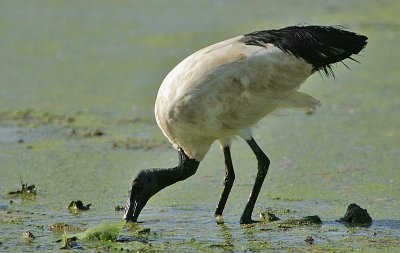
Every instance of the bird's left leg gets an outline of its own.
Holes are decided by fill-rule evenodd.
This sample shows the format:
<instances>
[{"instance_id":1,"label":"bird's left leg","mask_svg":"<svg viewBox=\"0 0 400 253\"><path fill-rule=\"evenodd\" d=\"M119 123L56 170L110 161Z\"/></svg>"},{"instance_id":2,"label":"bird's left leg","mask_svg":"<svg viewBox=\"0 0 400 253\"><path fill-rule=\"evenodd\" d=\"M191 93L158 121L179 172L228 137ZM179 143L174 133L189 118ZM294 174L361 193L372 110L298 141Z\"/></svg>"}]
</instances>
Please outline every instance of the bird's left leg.
<instances>
[{"instance_id":1,"label":"bird's left leg","mask_svg":"<svg viewBox=\"0 0 400 253\"><path fill-rule=\"evenodd\" d=\"M240 224L245 224L254 223L255 221L251 219L251 216L258 196L264 180L267 174L270 163L270 161L266 154L260 148L253 138L246 141L254 153L257 159L258 163L258 171L252 191L250 194L249 198L240 220Z\"/></svg>"},{"instance_id":2,"label":"bird's left leg","mask_svg":"<svg viewBox=\"0 0 400 253\"><path fill-rule=\"evenodd\" d=\"M223 150L225 162L225 171L224 184L224 188L222 194L221 194L219 202L215 212L215 216L218 217L218 216L222 216L223 211L225 206L230 192L233 185L235 179L235 175L233 167L229 145L223 147Z\"/></svg>"}]
</instances>

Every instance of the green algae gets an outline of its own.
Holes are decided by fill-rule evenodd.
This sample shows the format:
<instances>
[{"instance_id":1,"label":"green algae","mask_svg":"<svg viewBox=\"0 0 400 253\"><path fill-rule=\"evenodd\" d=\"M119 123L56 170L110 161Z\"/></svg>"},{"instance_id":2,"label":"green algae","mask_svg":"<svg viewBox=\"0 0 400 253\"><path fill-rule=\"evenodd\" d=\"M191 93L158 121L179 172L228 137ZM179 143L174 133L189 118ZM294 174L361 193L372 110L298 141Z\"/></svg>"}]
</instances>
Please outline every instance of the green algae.
<instances>
[{"instance_id":1,"label":"green algae","mask_svg":"<svg viewBox=\"0 0 400 253\"><path fill-rule=\"evenodd\" d=\"M2 4L0 19L1 49L0 102L0 193L0 202L9 203L0 214L0 251L58 251L61 245L53 241L60 233L51 231L49 226L60 221L77 228L95 227L104 220L120 221L123 213L114 211L115 206L125 203L130 178L138 169L176 165L176 154L158 128L153 115L153 106L158 87L166 73L182 59L195 50L214 42L250 31L302 23L319 24L342 24L369 37L369 44L357 63L348 63L352 72L339 65L336 69L337 80L324 79L317 75L309 79L302 89L322 101L323 106L311 115L291 113L286 117L270 117L260 122L253 133L273 162L257 203L258 209L271 211L283 221L316 213L323 221L322 225L279 227L277 222L256 224L250 227L241 227L238 222L256 173L256 161L245 143L236 140L231 150L237 178L224 213L224 225L214 224L213 213L221 189L224 167L219 146L213 146L195 176L162 191L151 199L140 217L140 228L92 232L92 239L72 241L67 250L109 251L230 252L395 252L399 252L400 220L398 191L400 179L397 173L400 153L399 138L398 66L399 2L384 0L378 4L372 1L301 1L295 5L289 1L259 1L229 4L212 1L185 2L175 1L176 8L166 8L161 0L150 3L128 2L110 3L106 1L62 3L46 0L30 2L6 1ZM349 228L335 221L341 217L347 205L354 202L366 207L375 220L369 228ZM21 176L40 187L34 199L6 195ZM72 215L65 208L72 198L88 200L94 207L88 212ZM22 234L29 230L37 237L29 243L22 243ZM311 245L304 240L310 236L315 239ZM69 237L77 232L67 230ZM125 239L118 243L118 235ZM104 134L95 134L97 129Z\"/></svg>"},{"instance_id":2,"label":"green algae","mask_svg":"<svg viewBox=\"0 0 400 253\"><path fill-rule=\"evenodd\" d=\"M84 231L85 229L85 228L74 226L67 224L63 222L56 222L56 223L48 225L48 230L55 233L60 233L71 232L75 233Z\"/></svg>"},{"instance_id":3,"label":"green algae","mask_svg":"<svg viewBox=\"0 0 400 253\"><path fill-rule=\"evenodd\" d=\"M78 201L71 201L69 205L68 206L68 210L74 213L77 212L82 211L86 211L90 209L91 203L89 204L84 205L82 201L80 200L76 200Z\"/></svg>"},{"instance_id":4,"label":"green algae","mask_svg":"<svg viewBox=\"0 0 400 253\"><path fill-rule=\"evenodd\" d=\"M80 239L92 241L92 240L107 241L116 241L118 235L119 235L122 228L125 222L121 220L120 222L104 222L95 227L90 228L82 233L75 236Z\"/></svg>"},{"instance_id":5,"label":"green algae","mask_svg":"<svg viewBox=\"0 0 400 253\"><path fill-rule=\"evenodd\" d=\"M157 140L153 139L147 139L131 137L129 137L124 140L120 140L112 142L112 147L115 149L119 149L123 148L129 150L133 150L142 149L146 150L166 148L170 148L170 144L169 144L164 141L161 142Z\"/></svg>"},{"instance_id":6,"label":"green algae","mask_svg":"<svg viewBox=\"0 0 400 253\"><path fill-rule=\"evenodd\" d=\"M5 224L23 224L24 218L25 216L17 211L12 210L8 210L6 211L1 211L0 223Z\"/></svg>"},{"instance_id":7,"label":"green algae","mask_svg":"<svg viewBox=\"0 0 400 253\"><path fill-rule=\"evenodd\" d=\"M290 228L306 226L321 226L322 222L319 216L315 215L311 216L307 216L302 218L291 218L287 220L282 220L284 221L279 222L278 227L285 228Z\"/></svg>"},{"instance_id":8,"label":"green algae","mask_svg":"<svg viewBox=\"0 0 400 253\"><path fill-rule=\"evenodd\" d=\"M270 212L260 212L260 219L261 221L272 222L280 220L281 219L277 217L274 213Z\"/></svg>"},{"instance_id":9,"label":"green algae","mask_svg":"<svg viewBox=\"0 0 400 253\"><path fill-rule=\"evenodd\" d=\"M73 123L75 120L75 118L71 116L53 114L49 112L45 112L32 109L28 109L26 110L12 110L0 112L0 120L5 121L9 121L16 122L20 126L25 127L36 128L48 124L53 124L51 123L62 125L67 125Z\"/></svg>"}]
</instances>

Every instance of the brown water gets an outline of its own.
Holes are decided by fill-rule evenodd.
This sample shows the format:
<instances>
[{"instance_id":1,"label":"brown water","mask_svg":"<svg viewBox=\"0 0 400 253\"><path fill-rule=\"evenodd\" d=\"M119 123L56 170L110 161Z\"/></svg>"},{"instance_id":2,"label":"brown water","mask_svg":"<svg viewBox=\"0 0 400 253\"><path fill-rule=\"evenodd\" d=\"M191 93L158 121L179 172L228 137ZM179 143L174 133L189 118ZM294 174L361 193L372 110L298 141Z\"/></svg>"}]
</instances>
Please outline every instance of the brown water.
<instances>
[{"instance_id":1,"label":"brown water","mask_svg":"<svg viewBox=\"0 0 400 253\"><path fill-rule=\"evenodd\" d=\"M160 83L171 68L190 53L215 42L255 30L277 28L300 23L319 24L340 24L369 37L369 44L358 59L361 63L347 62L352 71L339 64L336 69L337 80L325 79L316 74L301 88L320 100L323 104L313 116L291 111L285 116L271 116L261 121L255 131L255 137L271 159L272 164L256 206L254 218L260 210L274 210L283 219L313 215L321 216L324 225L315 227L282 228L276 224L258 224L252 227L241 227L238 222L256 173L256 163L246 143L235 141L232 153L236 170L236 181L224 213L225 225L215 225L213 214L221 190L224 172L222 155L217 145L213 146L196 175L186 181L167 188L151 199L140 217L142 227L150 228L150 233L135 235L125 228L120 234L129 238L130 242L79 242L85 250L126 249L148 249L174 251L218 251L222 252L265 251L324 252L329 251L398 252L400 247L400 181L399 164L400 160L399 69L400 3L395 1L168 1L65 1L9 1L0 2L0 251L58 251L62 244L54 241L62 237L62 233L50 232L48 225L61 222L84 228L95 227L106 220L118 223L123 213L114 211L115 205L123 205L127 197L128 184L135 171L143 168L172 166L176 164L177 154L169 145L156 125L153 114L153 104ZM348 204L354 202L367 209L374 220L370 228L348 228L334 221L343 216ZM37 185L36 198L8 197L7 192L20 189L20 180ZM92 205L89 211L75 215L67 210L68 202L79 199ZM29 230L37 237L29 243L21 235ZM304 241L310 235L316 240L311 246ZM102 132L102 136L90 136L97 128Z\"/></svg>"}]
</instances>

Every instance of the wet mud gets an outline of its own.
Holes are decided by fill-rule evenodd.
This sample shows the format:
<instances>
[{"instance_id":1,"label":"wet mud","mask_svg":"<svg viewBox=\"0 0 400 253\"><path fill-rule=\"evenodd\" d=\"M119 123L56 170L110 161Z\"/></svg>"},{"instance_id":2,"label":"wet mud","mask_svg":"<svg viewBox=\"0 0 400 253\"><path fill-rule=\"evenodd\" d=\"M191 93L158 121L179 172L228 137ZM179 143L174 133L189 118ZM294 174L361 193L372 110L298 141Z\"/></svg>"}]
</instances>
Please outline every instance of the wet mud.
<instances>
[{"instance_id":1,"label":"wet mud","mask_svg":"<svg viewBox=\"0 0 400 253\"><path fill-rule=\"evenodd\" d=\"M367 210L362 208L358 205L354 203L351 203L347 208L346 212L343 217L339 219L339 222L341 222L351 226L358 226L356 225L363 226L369 226L371 225L373 220L372 219Z\"/></svg>"},{"instance_id":2,"label":"wet mud","mask_svg":"<svg viewBox=\"0 0 400 253\"><path fill-rule=\"evenodd\" d=\"M127 1L117 4L106 1L63 3L44 1L3 1L0 10L1 35L0 120L0 252L139 252L143 251L166 252L400 252L400 201L398 195L400 176L398 168L400 154L399 137L400 122L398 116L399 100L398 69L400 29L398 15L400 6L398 1L317 1L310 5L307 1L294 5L291 1L257 1L246 2L208 1L174 2L175 8L166 9L162 0L143 4L137 1ZM158 128L154 119L153 106L158 87L166 73L188 54L213 42L255 30L282 27L299 23L320 24L341 24L370 38L367 48L358 59L361 63L346 62L351 71L340 65L335 67L336 81L313 75L301 89L319 99L323 105L315 111L305 114L288 112L286 117L269 117L261 121L254 130L254 136L271 159L271 166L255 207L262 213L259 222L250 226L241 226L238 221L255 178L257 164L246 144L239 140L233 142L232 151L236 179L220 224L216 224L213 212L221 190L224 167L222 155L218 145L213 145L195 176L166 189L149 201L139 218L141 223L124 224L122 210L128 195L128 187L132 176L141 169L176 166L177 154ZM93 204L88 211L70 212L66 206L78 198ZM345 213L349 203L357 203L362 209L350 209ZM252 219L256 219L260 212L255 211Z\"/></svg>"}]
</instances>

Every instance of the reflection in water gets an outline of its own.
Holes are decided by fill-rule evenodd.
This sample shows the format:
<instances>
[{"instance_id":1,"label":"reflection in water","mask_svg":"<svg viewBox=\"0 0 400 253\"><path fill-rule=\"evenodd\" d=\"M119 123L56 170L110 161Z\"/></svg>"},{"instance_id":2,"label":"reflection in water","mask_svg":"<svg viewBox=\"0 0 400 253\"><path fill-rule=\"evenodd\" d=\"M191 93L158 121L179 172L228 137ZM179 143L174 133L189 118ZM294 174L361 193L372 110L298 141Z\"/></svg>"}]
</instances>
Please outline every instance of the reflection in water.
<instances>
[{"instance_id":1,"label":"reflection in water","mask_svg":"<svg viewBox=\"0 0 400 253\"><path fill-rule=\"evenodd\" d=\"M218 224L219 229L218 233L219 237L223 240L223 245L226 251L233 251L235 247L235 241L233 238L231 230L227 225L223 224Z\"/></svg>"}]
</instances>

